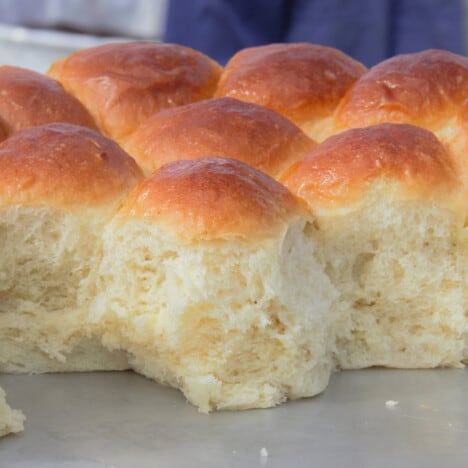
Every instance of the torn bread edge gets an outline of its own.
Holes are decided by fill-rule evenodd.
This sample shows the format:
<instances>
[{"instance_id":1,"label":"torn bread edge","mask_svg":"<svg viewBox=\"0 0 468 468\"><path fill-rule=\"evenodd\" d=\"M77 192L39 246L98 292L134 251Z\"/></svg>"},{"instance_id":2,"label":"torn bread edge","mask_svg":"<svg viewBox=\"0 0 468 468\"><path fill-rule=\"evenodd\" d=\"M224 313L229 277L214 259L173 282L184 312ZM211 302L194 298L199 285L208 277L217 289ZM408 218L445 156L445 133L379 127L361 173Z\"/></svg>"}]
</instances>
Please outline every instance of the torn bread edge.
<instances>
[{"instance_id":1,"label":"torn bread edge","mask_svg":"<svg viewBox=\"0 0 468 468\"><path fill-rule=\"evenodd\" d=\"M20 432L24 430L24 422L26 418L22 412L18 410L15 410L9 407L6 401L6 395L2 388L0 388L0 437L13 433Z\"/></svg>"}]
</instances>

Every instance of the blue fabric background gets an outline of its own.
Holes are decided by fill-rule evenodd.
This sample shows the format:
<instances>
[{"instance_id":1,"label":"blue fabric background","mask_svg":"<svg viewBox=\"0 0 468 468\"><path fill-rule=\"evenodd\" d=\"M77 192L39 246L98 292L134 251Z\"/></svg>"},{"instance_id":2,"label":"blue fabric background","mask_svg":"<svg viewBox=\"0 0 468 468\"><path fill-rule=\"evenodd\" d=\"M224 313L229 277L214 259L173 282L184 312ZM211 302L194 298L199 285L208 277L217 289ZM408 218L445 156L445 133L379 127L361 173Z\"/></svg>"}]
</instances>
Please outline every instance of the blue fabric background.
<instances>
[{"instance_id":1,"label":"blue fabric background","mask_svg":"<svg viewBox=\"0 0 468 468\"><path fill-rule=\"evenodd\" d=\"M236 51L246 47L276 42L297 42L304 41L336 47L370 66L390 56L432 48L445 49L462 54L463 40L463 13L461 0L223 0L169 0L165 41L192 46L224 64Z\"/></svg>"}]
</instances>

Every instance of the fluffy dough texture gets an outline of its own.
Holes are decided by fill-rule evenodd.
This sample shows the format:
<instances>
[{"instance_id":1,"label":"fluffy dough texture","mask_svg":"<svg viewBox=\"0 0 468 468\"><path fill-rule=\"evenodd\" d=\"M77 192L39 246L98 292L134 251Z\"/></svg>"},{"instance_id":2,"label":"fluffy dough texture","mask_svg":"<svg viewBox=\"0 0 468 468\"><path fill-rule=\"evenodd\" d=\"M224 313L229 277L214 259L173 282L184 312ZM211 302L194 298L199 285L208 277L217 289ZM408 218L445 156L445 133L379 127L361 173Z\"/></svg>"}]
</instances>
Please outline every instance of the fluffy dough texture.
<instances>
[{"instance_id":1,"label":"fluffy dough texture","mask_svg":"<svg viewBox=\"0 0 468 468\"><path fill-rule=\"evenodd\" d=\"M203 411L273 406L289 399L315 395L326 387L332 367L327 338L334 320L330 309L336 294L316 257L315 229L304 215L303 208L280 184L240 162L218 158L177 161L165 166L135 189L120 212L104 232L104 254L98 277L98 294L90 312L90 318L109 349L124 349L129 352L131 365L137 371L157 380L180 388L189 400ZM214 192L221 193L214 208L210 203ZM168 200L169 211L155 200ZM226 224L226 213L233 220Z\"/></svg>"},{"instance_id":2,"label":"fluffy dough texture","mask_svg":"<svg viewBox=\"0 0 468 468\"><path fill-rule=\"evenodd\" d=\"M17 433L24 430L24 424L25 418L23 414L18 410L11 409L8 405L5 398L5 393L1 387L0 389L0 437L13 433Z\"/></svg>"},{"instance_id":3,"label":"fluffy dough texture","mask_svg":"<svg viewBox=\"0 0 468 468\"><path fill-rule=\"evenodd\" d=\"M0 370L12 372L37 372L75 370L120 369L127 367L125 356L120 353L110 353L88 334L84 319L90 299L87 294L92 278L90 274L99 258L101 231L131 188L141 179L142 175L135 162L114 143L93 130L68 124L51 124L22 130L0 144L0 258Z\"/></svg>"},{"instance_id":4,"label":"fluffy dough texture","mask_svg":"<svg viewBox=\"0 0 468 468\"><path fill-rule=\"evenodd\" d=\"M463 214L456 211L457 191L459 187L450 156L438 140L428 131L407 125L384 124L360 129L350 130L330 138L290 169L283 180L287 187L305 200L316 215L322 237L319 242L328 273L351 314L351 328L337 333L337 363L342 368L357 368L377 365L408 368L447 366L461 366L464 358L464 330L466 326L464 291L465 285L462 262L466 255L466 245L462 242Z\"/></svg>"}]
</instances>

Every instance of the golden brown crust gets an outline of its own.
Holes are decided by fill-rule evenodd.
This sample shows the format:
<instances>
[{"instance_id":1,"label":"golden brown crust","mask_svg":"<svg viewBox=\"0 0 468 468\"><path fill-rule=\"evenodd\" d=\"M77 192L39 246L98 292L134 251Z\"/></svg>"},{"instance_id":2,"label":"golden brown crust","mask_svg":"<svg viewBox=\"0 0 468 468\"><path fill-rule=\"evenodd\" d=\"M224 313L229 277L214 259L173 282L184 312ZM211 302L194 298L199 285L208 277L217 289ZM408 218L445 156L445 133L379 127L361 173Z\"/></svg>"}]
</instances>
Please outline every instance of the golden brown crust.
<instances>
[{"instance_id":1,"label":"golden brown crust","mask_svg":"<svg viewBox=\"0 0 468 468\"><path fill-rule=\"evenodd\" d=\"M299 126L330 115L334 110L347 90L366 70L364 66L345 54L333 48L305 43L275 44L244 49L233 56L224 69L219 84L216 96L228 96L266 106L288 117Z\"/></svg>"},{"instance_id":2,"label":"golden brown crust","mask_svg":"<svg viewBox=\"0 0 468 468\"><path fill-rule=\"evenodd\" d=\"M27 69L5 65L0 67L0 120L4 129L5 137L19 130L33 126L56 122L66 122L91 128L97 130L97 127L91 116L81 103L73 96L67 93L59 82L42 74Z\"/></svg>"},{"instance_id":3,"label":"golden brown crust","mask_svg":"<svg viewBox=\"0 0 468 468\"><path fill-rule=\"evenodd\" d=\"M460 108L457 117L457 121L458 125L462 128L467 132L468 132L468 97L463 103Z\"/></svg>"},{"instance_id":4,"label":"golden brown crust","mask_svg":"<svg viewBox=\"0 0 468 468\"><path fill-rule=\"evenodd\" d=\"M340 105L336 115L336 129L362 127L385 122L407 123L435 130L445 123L444 121L456 113L458 107L468 95L468 58L445 51L437 50L428 50L418 53L395 56L373 67L355 83Z\"/></svg>"},{"instance_id":5,"label":"golden brown crust","mask_svg":"<svg viewBox=\"0 0 468 468\"><path fill-rule=\"evenodd\" d=\"M268 237L282 228L293 218L304 213L304 208L283 186L267 175L239 161L222 158L206 158L189 161L175 161L160 168L131 192L120 213L127 216L137 217L159 222L180 237L190 240L203 240L237 237L245 238L252 241L261 237Z\"/></svg>"},{"instance_id":6,"label":"golden brown crust","mask_svg":"<svg viewBox=\"0 0 468 468\"><path fill-rule=\"evenodd\" d=\"M456 117L450 120L447 125L437 134L443 143L450 152L456 165L456 168L465 187L465 193L468 188L468 99L467 98L460 107Z\"/></svg>"},{"instance_id":7,"label":"golden brown crust","mask_svg":"<svg viewBox=\"0 0 468 468\"><path fill-rule=\"evenodd\" d=\"M134 161L115 143L101 134L88 128L62 123L56 123L21 130L0 144L0 205L46 205L62 208L85 208L102 207L125 194L142 179L142 173Z\"/></svg>"},{"instance_id":8,"label":"golden brown crust","mask_svg":"<svg viewBox=\"0 0 468 468\"><path fill-rule=\"evenodd\" d=\"M425 199L437 194L446 194L458 186L450 156L443 146L432 133L419 127L403 124L382 124L359 129L352 129L331 137L317 146L304 158L291 167L281 180L291 192L305 200L312 208L318 207L331 210L350 206L361 198L374 183L379 180L385 182L397 181L400 185L402 194L415 196Z\"/></svg>"},{"instance_id":9,"label":"golden brown crust","mask_svg":"<svg viewBox=\"0 0 468 468\"><path fill-rule=\"evenodd\" d=\"M147 118L160 110L186 104L213 96L222 68L207 56L195 50L178 45L149 42L129 42L103 45L79 51L53 64L48 73L63 84L65 89L77 97L89 110L103 132L117 140L124 138L134 131Z\"/></svg>"},{"instance_id":10,"label":"golden brown crust","mask_svg":"<svg viewBox=\"0 0 468 468\"><path fill-rule=\"evenodd\" d=\"M277 178L289 167L314 147L315 143L290 121L281 115L265 107L229 98L219 98L206 100L157 113L142 125L123 146L148 174L167 163L179 159L190 160L214 155L239 160Z\"/></svg>"}]
</instances>

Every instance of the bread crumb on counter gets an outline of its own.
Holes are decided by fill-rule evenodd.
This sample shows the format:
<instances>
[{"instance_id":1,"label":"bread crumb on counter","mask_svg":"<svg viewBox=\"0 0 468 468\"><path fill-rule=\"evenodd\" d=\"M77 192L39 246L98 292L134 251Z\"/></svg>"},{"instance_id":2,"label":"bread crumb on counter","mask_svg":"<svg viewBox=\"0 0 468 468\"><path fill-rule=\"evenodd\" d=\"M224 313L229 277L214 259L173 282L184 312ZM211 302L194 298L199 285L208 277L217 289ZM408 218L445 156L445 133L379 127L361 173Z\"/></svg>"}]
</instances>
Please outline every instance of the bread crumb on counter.
<instances>
[{"instance_id":1,"label":"bread crumb on counter","mask_svg":"<svg viewBox=\"0 0 468 468\"><path fill-rule=\"evenodd\" d=\"M399 401L393 400L387 400L385 404L385 405L388 409L392 409L399 405Z\"/></svg>"}]
</instances>

